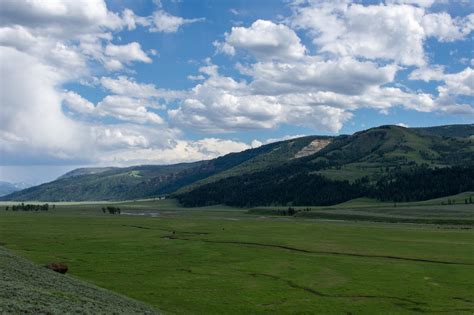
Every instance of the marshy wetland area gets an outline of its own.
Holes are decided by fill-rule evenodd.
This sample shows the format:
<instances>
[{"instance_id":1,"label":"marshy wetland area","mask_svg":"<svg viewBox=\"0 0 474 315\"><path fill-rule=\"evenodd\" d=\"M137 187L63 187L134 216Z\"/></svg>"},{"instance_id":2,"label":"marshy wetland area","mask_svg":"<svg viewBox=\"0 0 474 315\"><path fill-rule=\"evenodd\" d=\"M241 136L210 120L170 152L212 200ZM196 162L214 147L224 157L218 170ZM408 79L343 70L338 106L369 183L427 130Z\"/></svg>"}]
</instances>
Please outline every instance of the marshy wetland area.
<instances>
[{"instance_id":1,"label":"marshy wetland area","mask_svg":"<svg viewBox=\"0 0 474 315\"><path fill-rule=\"evenodd\" d=\"M174 200L143 200L115 203L58 203L47 211L5 211L6 201L0 205L0 263L3 282L0 291L0 313L9 311L58 314L72 312L87 299L97 304L79 310L96 314L107 304L119 313L212 314L275 314L279 313L362 314L422 314L426 313L469 314L474 313L474 205L464 203L474 192L449 197L456 203L448 205L443 202L444 198L412 203L382 203L364 198L329 207L296 207L293 216L284 215L285 207L244 209L222 206L183 208ZM42 267L52 262L62 262L70 268L66 276L55 273ZM121 214L112 215L101 210L106 204L121 208ZM24 298L34 293L41 296L41 304ZM47 287L50 281L57 281L56 285ZM107 300L113 303L99 304Z\"/></svg>"}]
</instances>

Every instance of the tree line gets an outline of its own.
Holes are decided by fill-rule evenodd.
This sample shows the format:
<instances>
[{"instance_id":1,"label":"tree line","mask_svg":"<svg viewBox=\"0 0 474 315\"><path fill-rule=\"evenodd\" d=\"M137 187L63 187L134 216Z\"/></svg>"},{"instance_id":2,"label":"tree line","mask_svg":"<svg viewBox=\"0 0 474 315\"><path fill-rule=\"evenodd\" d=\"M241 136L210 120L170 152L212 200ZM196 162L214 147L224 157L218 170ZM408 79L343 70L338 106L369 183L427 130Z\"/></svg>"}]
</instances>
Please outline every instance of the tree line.
<instances>
[{"instance_id":1,"label":"tree line","mask_svg":"<svg viewBox=\"0 0 474 315\"><path fill-rule=\"evenodd\" d=\"M106 206L108 207L102 207L101 209L104 214L106 213L113 214L120 214L121 212L120 208L118 207L110 206Z\"/></svg>"},{"instance_id":2,"label":"tree line","mask_svg":"<svg viewBox=\"0 0 474 315\"><path fill-rule=\"evenodd\" d=\"M231 177L200 186L194 190L174 196L185 206L203 206L219 204L242 207L287 205L292 206L316 205L323 206L336 204L360 197L368 197L383 201L404 202L424 200L452 195L467 191L474 191L474 165L439 168L431 168L426 165L416 165L405 169L398 168L382 176L376 181L370 181L368 177L364 177L352 182L345 180L332 180L321 175L313 174L302 169L280 168L274 168L255 173Z\"/></svg>"},{"instance_id":3,"label":"tree line","mask_svg":"<svg viewBox=\"0 0 474 315\"><path fill-rule=\"evenodd\" d=\"M5 210L8 211L11 209L11 211L48 211L49 209L49 204L26 204L22 203L17 205L7 206L6 205ZM51 207L54 209L55 208L55 204Z\"/></svg>"}]
</instances>

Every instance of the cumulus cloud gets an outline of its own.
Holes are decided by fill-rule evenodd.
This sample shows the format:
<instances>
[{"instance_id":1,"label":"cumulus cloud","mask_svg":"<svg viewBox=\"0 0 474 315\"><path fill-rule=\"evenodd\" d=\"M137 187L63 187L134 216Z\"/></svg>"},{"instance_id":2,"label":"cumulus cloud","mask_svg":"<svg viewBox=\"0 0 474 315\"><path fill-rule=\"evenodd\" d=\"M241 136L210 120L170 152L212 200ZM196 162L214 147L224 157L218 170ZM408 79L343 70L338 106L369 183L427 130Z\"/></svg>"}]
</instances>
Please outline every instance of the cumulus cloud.
<instances>
[{"instance_id":1,"label":"cumulus cloud","mask_svg":"<svg viewBox=\"0 0 474 315\"><path fill-rule=\"evenodd\" d=\"M6 47L10 47L34 57L43 63L56 68L59 75L66 79L75 79L88 73L86 58L78 51L76 47L66 44L62 41L48 37L44 34L36 34L31 30L22 26L16 25L0 27L0 45Z\"/></svg>"},{"instance_id":2,"label":"cumulus cloud","mask_svg":"<svg viewBox=\"0 0 474 315\"><path fill-rule=\"evenodd\" d=\"M151 63L152 61L150 57L141 49L141 45L136 42L132 42L132 43L121 45L108 44L105 48L104 55L111 58L105 60L105 64L108 69L114 70L118 70L123 68L123 64L129 64L130 62L137 61L147 63Z\"/></svg>"},{"instance_id":3,"label":"cumulus cloud","mask_svg":"<svg viewBox=\"0 0 474 315\"><path fill-rule=\"evenodd\" d=\"M253 65L249 68L239 67L244 74L250 75L255 79L251 84L252 89L270 94L280 94L285 91L290 92L299 91L297 92L318 90L321 91L332 91L344 94L360 94L370 87L392 82L398 69L395 65L390 65L379 67L376 63L358 61L349 57L333 60L322 60L312 57L306 57L299 62L289 63L265 62L260 62Z\"/></svg>"},{"instance_id":4,"label":"cumulus cloud","mask_svg":"<svg viewBox=\"0 0 474 315\"><path fill-rule=\"evenodd\" d=\"M151 108L157 108L158 106L147 100L120 95L109 95L103 98L96 106L76 93L70 91L64 94L64 101L69 110L77 113L90 115L93 116L105 116L114 118L128 123L133 122L140 124L145 124L149 123L154 124L165 124L164 120L157 114L149 110Z\"/></svg>"},{"instance_id":5,"label":"cumulus cloud","mask_svg":"<svg viewBox=\"0 0 474 315\"><path fill-rule=\"evenodd\" d=\"M449 42L462 39L469 35L474 28L474 14L471 14L464 18L453 19L448 13L444 12L439 13L427 14L423 16L422 23L426 35L435 37L444 42Z\"/></svg>"},{"instance_id":6,"label":"cumulus cloud","mask_svg":"<svg viewBox=\"0 0 474 315\"><path fill-rule=\"evenodd\" d=\"M140 100L124 96L110 95L107 96L97 104L97 110L100 115L114 117L121 120L129 122L134 122L144 124L144 123L163 124L164 122L162 118L155 113L148 110L147 107L152 107Z\"/></svg>"},{"instance_id":7,"label":"cumulus cloud","mask_svg":"<svg viewBox=\"0 0 474 315\"><path fill-rule=\"evenodd\" d=\"M189 75L187 76L188 80L195 81L200 81L205 79L206 78L202 75Z\"/></svg>"},{"instance_id":8,"label":"cumulus cloud","mask_svg":"<svg viewBox=\"0 0 474 315\"><path fill-rule=\"evenodd\" d=\"M48 29L49 34L58 37L69 38L98 31L102 27L110 29L117 29L121 27L122 21L118 15L108 10L103 0L88 0L66 1L55 0L43 1L29 1L3 0L1 4L0 17L0 25L22 25L37 30Z\"/></svg>"},{"instance_id":9,"label":"cumulus cloud","mask_svg":"<svg viewBox=\"0 0 474 315\"><path fill-rule=\"evenodd\" d=\"M468 67L461 71L456 73L445 73L444 67L440 66L432 66L434 67L420 68L415 70L409 75L409 79L413 80L434 81L440 81L443 83L437 86L438 96L436 100L440 110L450 114L463 115L472 115L474 112L474 108L472 105L472 98L471 100L471 104L464 104L458 99L461 97L474 97L474 68Z\"/></svg>"},{"instance_id":10,"label":"cumulus cloud","mask_svg":"<svg viewBox=\"0 0 474 315\"><path fill-rule=\"evenodd\" d=\"M421 68L416 69L410 73L409 78L411 80L422 80L426 82L435 80L438 81L444 81L445 85L441 87L450 91L450 94L474 96L474 72L473 68L469 67L465 68L463 71L456 73L445 73L444 66L436 66Z\"/></svg>"},{"instance_id":11,"label":"cumulus cloud","mask_svg":"<svg viewBox=\"0 0 474 315\"><path fill-rule=\"evenodd\" d=\"M426 65L426 58L423 45L427 37L435 37L442 41L450 41L463 38L472 31L472 17L454 20L446 13L427 14L423 6L429 6L431 1L415 1L419 4L425 4L418 7L410 5L386 4L371 5L351 4L344 2L315 2L308 6L296 6L294 15L289 22L293 27L309 31L319 52L345 56L353 56L371 59L393 60L399 64L408 65ZM414 1L402 1L406 3Z\"/></svg>"},{"instance_id":12,"label":"cumulus cloud","mask_svg":"<svg viewBox=\"0 0 474 315\"><path fill-rule=\"evenodd\" d=\"M388 0L387 3L400 4L407 4L416 5L420 7L423 7L428 8L432 6L436 1L437 0Z\"/></svg>"},{"instance_id":13,"label":"cumulus cloud","mask_svg":"<svg viewBox=\"0 0 474 315\"><path fill-rule=\"evenodd\" d=\"M142 49L140 43L112 44L115 33L125 29L135 29L138 25L152 28L151 17L138 17L128 8L120 14L109 11L103 0L53 1L20 1L3 0L0 5L0 53L1 67L0 102L2 110L0 114L0 162L4 164L82 163L99 162L111 150L129 150L135 148L151 148L155 150L174 147L173 141L182 136L180 131L167 125L156 110L163 108L157 101L175 99L182 92L163 90L149 84L142 84L123 76L116 78L104 77L100 80L92 76L97 66L104 65L105 69L112 71L121 70L135 62L151 63L151 59ZM101 85L113 94L106 96L95 105L73 91L63 91L63 85L71 82L90 82ZM101 121L100 117L109 117L107 125ZM186 24L192 21L184 20Z\"/></svg>"},{"instance_id":14,"label":"cumulus cloud","mask_svg":"<svg viewBox=\"0 0 474 315\"><path fill-rule=\"evenodd\" d=\"M213 45L216 49L216 53L227 54L225 55L234 56L235 54L235 48L226 42L213 41Z\"/></svg>"},{"instance_id":15,"label":"cumulus cloud","mask_svg":"<svg viewBox=\"0 0 474 315\"><path fill-rule=\"evenodd\" d=\"M82 97L78 94L72 91L67 91L63 96L63 100L68 108L75 112L85 114L89 114L93 113L96 109L94 105L90 102Z\"/></svg>"},{"instance_id":16,"label":"cumulus cloud","mask_svg":"<svg viewBox=\"0 0 474 315\"><path fill-rule=\"evenodd\" d=\"M205 81L195 86L177 109L168 109L168 116L177 124L207 132L224 132L264 128L272 128L285 123L303 126L307 126L317 129L336 132L341 128L343 123L350 118L351 114L339 108L335 108L321 104L302 104L297 100L286 95L270 95L263 93L254 93L252 88L245 81L236 81L232 78L223 76L218 73L218 67L212 64L201 68L201 72L210 75Z\"/></svg>"},{"instance_id":17,"label":"cumulus cloud","mask_svg":"<svg viewBox=\"0 0 474 315\"><path fill-rule=\"evenodd\" d=\"M204 21L204 18L199 18L187 19L180 17L172 15L162 10L156 10L151 18L151 27L149 28L150 32L157 32L172 33L177 32L180 27L184 25L199 22Z\"/></svg>"},{"instance_id":18,"label":"cumulus cloud","mask_svg":"<svg viewBox=\"0 0 474 315\"><path fill-rule=\"evenodd\" d=\"M446 84L438 88L440 90L440 94L445 93L459 95L474 96L474 69L469 67L458 73L446 74L441 78Z\"/></svg>"},{"instance_id":19,"label":"cumulus cloud","mask_svg":"<svg viewBox=\"0 0 474 315\"><path fill-rule=\"evenodd\" d=\"M33 57L9 47L0 47L0 60L9 60L0 63L2 80L0 86L0 101L2 109L0 115L0 141L2 150L1 159L4 164L14 163L17 158L18 151L22 153L23 158L29 157L34 160L35 154L47 159L55 158L62 159L70 159L75 158L74 154L84 141L81 137L82 126L65 116L61 110L61 98L56 89L62 79L55 71L55 69L40 63Z\"/></svg>"},{"instance_id":20,"label":"cumulus cloud","mask_svg":"<svg viewBox=\"0 0 474 315\"><path fill-rule=\"evenodd\" d=\"M434 80L439 81L443 79L444 75L444 67L439 65L434 66L424 67L418 68L416 69L409 74L409 79L412 80L421 80L426 82Z\"/></svg>"},{"instance_id":21,"label":"cumulus cloud","mask_svg":"<svg viewBox=\"0 0 474 315\"><path fill-rule=\"evenodd\" d=\"M189 162L199 160L204 160L213 158L233 152L237 152L251 148L253 146L239 141L214 138L205 138L196 141L180 140L171 140L166 148L137 148L134 150L118 150L107 155L103 161L107 165L115 164L124 165L150 163L171 164L169 163Z\"/></svg>"},{"instance_id":22,"label":"cumulus cloud","mask_svg":"<svg viewBox=\"0 0 474 315\"><path fill-rule=\"evenodd\" d=\"M171 90L158 88L157 89L155 85L151 84L138 83L132 78L124 76L120 76L116 78L106 77L102 77L100 80L101 85L106 89L114 94L123 95L136 98L143 99L148 99L152 98L163 99L167 101L175 99L182 98L185 93L184 91Z\"/></svg>"},{"instance_id":23,"label":"cumulus cloud","mask_svg":"<svg viewBox=\"0 0 474 315\"><path fill-rule=\"evenodd\" d=\"M294 31L285 25L281 24L276 24L270 21L264 20L257 20L249 27L233 27L230 33L225 35L225 43L214 42L218 52L234 55L236 49L242 49L247 51L261 59L298 59L304 56L306 49Z\"/></svg>"}]
</instances>

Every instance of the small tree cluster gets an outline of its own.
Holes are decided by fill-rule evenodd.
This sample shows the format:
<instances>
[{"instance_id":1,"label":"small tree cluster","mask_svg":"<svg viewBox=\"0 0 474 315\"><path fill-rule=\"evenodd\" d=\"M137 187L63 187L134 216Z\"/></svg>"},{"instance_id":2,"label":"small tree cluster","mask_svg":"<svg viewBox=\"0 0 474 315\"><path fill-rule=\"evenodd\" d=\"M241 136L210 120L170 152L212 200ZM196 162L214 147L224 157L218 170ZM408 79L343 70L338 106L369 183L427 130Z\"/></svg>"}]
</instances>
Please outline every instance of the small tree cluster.
<instances>
[{"instance_id":1,"label":"small tree cluster","mask_svg":"<svg viewBox=\"0 0 474 315\"><path fill-rule=\"evenodd\" d=\"M469 198L465 198L465 204L472 204L473 202L472 196L469 196Z\"/></svg>"},{"instance_id":2,"label":"small tree cluster","mask_svg":"<svg viewBox=\"0 0 474 315\"><path fill-rule=\"evenodd\" d=\"M12 205L11 208L12 211L48 211L49 209L49 204L46 204L48 203L42 205L36 204L26 204L22 203L17 205ZM5 210L8 211L9 211L10 207L6 205Z\"/></svg>"},{"instance_id":3,"label":"small tree cluster","mask_svg":"<svg viewBox=\"0 0 474 315\"><path fill-rule=\"evenodd\" d=\"M102 207L102 211L103 213L116 214L120 214L121 212L120 208L118 207L108 206L106 207Z\"/></svg>"},{"instance_id":4,"label":"small tree cluster","mask_svg":"<svg viewBox=\"0 0 474 315\"><path fill-rule=\"evenodd\" d=\"M274 212L278 215L287 216L293 216L298 212L302 210L297 210L292 207L288 207L288 209L286 210L277 210ZM306 210L304 211L308 211L310 210ZM309 209L308 207L307 209Z\"/></svg>"}]
</instances>

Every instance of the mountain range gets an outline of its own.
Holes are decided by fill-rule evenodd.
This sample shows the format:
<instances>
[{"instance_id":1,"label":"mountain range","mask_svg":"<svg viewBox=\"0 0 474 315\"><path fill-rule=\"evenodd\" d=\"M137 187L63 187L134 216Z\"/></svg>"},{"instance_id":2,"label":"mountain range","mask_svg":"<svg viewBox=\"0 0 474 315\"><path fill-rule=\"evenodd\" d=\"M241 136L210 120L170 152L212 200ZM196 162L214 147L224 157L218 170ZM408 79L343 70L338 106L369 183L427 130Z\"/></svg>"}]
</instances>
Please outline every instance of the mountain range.
<instances>
[{"instance_id":1,"label":"mountain range","mask_svg":"<svg viewBox=\"0 0 474 315\"><path fill-rule=\"evenodd\" d=\"M450 168L467 168L468 174L474 163L474 124L441 126L424 128L407 128L390 125L373 128L349 135L333 136L309 136L272 143L255 148L209 160L171 165L145 165L122 168L107 167L77 169L65 174L52 182L29 188L4 196L2 200L74 201L107 200L124 200L148 198L169 195L181 201L184 205L195 206L222 203L243 206L278 204L303 204L307 202L323 204L329 204L361 195L378 194L372 187L383 185L393 185L393 181L400 181L410 172L432 177L425 172L435 172L443 180L458 180L447 178L456 172L441 171ZM471 182L467 179L457 186L463 189L470 189ZM431 194L442 194L442 188L425 188ZM426 193L414 196L405 198L423 198Z\"/></svg>"},{"instance_id":2,"label":"mountain range","mask_svg":"<svg viewBox=\"0 0 474 315\"><path fill-rule=\"evenodd\" d=\"M17 183L12 183L4 181L0 181L0 197L3 196L10 194L14 192L19 191L26 188L31 187L31 185L26 183L21 182Z\"/></svg>"}]
</instances>

